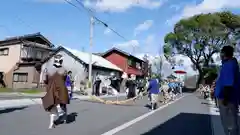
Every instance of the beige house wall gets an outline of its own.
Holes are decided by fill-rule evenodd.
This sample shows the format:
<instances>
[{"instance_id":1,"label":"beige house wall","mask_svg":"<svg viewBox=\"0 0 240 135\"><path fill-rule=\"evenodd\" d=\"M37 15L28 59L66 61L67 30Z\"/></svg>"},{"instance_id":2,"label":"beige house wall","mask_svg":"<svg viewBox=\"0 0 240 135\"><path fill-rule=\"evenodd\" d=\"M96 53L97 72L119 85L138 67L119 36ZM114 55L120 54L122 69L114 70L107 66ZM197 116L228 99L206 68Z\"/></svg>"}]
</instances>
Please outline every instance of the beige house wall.
<instances>
[{"instance_id":1,"label":"beige house wall","mask_svg":"<svg viewBox=\"0 0 240 135\"><path fill-rule=\"evenodd\" d=\"M24 53L23 51L21 52L21 49L22 45L20 44L14 44L12 45L4 46L0 46L0 49L7 48L9 49L9 51L8 55L4 56L0 56L0 62L1 60L0 67L0 72L3 72L4 74L4 80L8 88L17 88L15 89L24 88L36 88L39 81L39 74L35 69L35 67L30 65L22 66L18 67L16 64L21 61L20 56L21 58L21 53ZM13 77L13 73L28 73L28 81L26 82L14 82Z\"/></svg>"},{"instance_id":2,"label":"beige house wall","mask_svg":"<svg viewBox=\"0 0 240 135\"><path fill-rule=\"evenodd\" d=\"M40 76L38 72L36 71L34 66L23 66L19 67L16 71L15 69L14 73L27 73L28 75L27 82L14 82L13 80L13 88L19 88L17 89L26 88L36 88L38 84L39 80L39 76Z\"/></svg>"},{"instance_id":3,"label":"beige house wall","mask_svg":"<svg viewBox=\"0 0 240 135\"><path fill-rule=\"evenodd\" d=\"M0 67L0 72L3 72L5 76L4 77L5 82L7 86L7 87L12 87L12 84L13 72L16 67L16 63L19 62L20 58L21 44L15 44L17 45L1 46L0 45L0 49L7 48L9 48L9 52L8 55L4 56L0 56L0 62L1 60Z\"/></svg>"}]
</instances>

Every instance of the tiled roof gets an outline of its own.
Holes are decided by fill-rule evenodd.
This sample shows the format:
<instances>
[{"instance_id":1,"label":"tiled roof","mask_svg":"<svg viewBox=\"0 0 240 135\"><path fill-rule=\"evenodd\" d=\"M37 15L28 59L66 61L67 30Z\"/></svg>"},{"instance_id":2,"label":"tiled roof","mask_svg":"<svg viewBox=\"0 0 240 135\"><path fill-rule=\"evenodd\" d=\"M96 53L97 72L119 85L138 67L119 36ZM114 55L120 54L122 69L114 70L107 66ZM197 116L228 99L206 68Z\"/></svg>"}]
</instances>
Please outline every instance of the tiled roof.
<instances>
[{"instance_id":1,"label":"tiled roof","mask_svg":"<svg viewBox=\"0 0 240 135\"><path fill-rule=\"evenodd\" d=\"M101 53L101 56L104 56L114 51L116 51L129 57L129 56L134 58L140 61L145 62L143 60L133 55L122 50L115 47L113 47L113 48L103 53Z\"/></svg>"},{"instance_id":2,"label":"tiled roof","mask_svg":"<svg viewBox=\"0 0 240 135\"><path fill-rule=\"evenodd\" d=\"M12 41L16 40L20 41L22 39L33 38L37 38L38 37L42 39L44 41L51 46L54 46L52 43L39 32L37 33L29 34L21 36L17 36L4 39L5 40L0 40L0 44L4 44L3 43Z\"/></svg>"}]
</instances>

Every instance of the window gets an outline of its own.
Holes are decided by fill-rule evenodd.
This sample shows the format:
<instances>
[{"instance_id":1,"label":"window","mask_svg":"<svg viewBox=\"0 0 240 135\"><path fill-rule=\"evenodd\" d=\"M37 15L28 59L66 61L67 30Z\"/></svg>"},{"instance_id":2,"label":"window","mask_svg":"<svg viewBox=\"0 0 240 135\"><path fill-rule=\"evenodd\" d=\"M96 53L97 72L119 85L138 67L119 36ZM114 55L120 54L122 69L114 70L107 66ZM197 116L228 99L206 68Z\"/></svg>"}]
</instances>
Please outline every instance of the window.
<instances>
[{"instance_id":1,"label":"window","mask_svg":"<svg viewBox=\"0 0 240 135\"><path fill-rule=\"evenodd\" d=\"M133 60L128 60L128 65L130 65L131 66L133 62L131 61Z\"/></svg>"},{"instance_id":2,"label":"window","mask_svg":"<svg viewBox=\"0 0 240 135\"><path fill-rule=\"evenodd\" d=\"M129 59L128 61L128 65L132 67L136 67L136 62L132 61L134 60Z\"/></svg>"},{"instance_id":3,"label":"window","mask_svg":"<svg viewBox=\"0 0 240 135\"><path fill-rule=\"evenodd\" d=\"M141 66L139 62L136 62L136 67L137 69L141 69Z\"/></svg>"},{"instance_id":4,"label":"window","mask_svg":"<svg viewBox=\"0 0 240 135\"><path fill-rule=\"evenodd\" d=\"M41 59L43 56L43 52L41 51L36 51L37 53L36 57L37 59Z\"/></svg>"},{"instance_id":5,"label":"window","mask_svg":"<svg viewBox=\"0 0 240 135\"><path fill-rule=\"evenodd\" d=\"M28 73L14 73L13 76L13 81L16 82L27 82L28 80Z\"/></svg>"},{"instance_id":6,"label":"window","mask_svg":"<svg viewBox=\"0 0 240 135\"><path fill-rule=\"evenodd\" d=\"M7 56L9 53L9 48L4 48L0 49L0 56Z\"/></svg>"}]
</instances>

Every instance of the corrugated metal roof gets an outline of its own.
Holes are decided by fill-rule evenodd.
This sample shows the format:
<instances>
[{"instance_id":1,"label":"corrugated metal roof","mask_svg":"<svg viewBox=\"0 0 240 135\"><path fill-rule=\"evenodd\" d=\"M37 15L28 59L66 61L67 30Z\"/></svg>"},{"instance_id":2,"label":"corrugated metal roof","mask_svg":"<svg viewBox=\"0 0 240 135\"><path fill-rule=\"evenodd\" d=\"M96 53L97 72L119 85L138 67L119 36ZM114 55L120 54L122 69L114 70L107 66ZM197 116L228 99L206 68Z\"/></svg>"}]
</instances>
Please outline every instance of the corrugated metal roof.
<instances>
[{"instance_id":1,"label":"corrugated metal roof","mask_svg":"<svg viewBox=\"0 0 240 135\"><path fill-rule=\"evenodd\" d=\"M115 70L122 71L122 69L121 69L109 61L100 56L92 54L92 64L96 66L103 67ZM84 62L88 64L89 64L89 60L90 56L89 53L83 52L73 49L72 49L65 47L68 51L69 51L74 55L80 59Z\"/></svg>"}]
</instances>

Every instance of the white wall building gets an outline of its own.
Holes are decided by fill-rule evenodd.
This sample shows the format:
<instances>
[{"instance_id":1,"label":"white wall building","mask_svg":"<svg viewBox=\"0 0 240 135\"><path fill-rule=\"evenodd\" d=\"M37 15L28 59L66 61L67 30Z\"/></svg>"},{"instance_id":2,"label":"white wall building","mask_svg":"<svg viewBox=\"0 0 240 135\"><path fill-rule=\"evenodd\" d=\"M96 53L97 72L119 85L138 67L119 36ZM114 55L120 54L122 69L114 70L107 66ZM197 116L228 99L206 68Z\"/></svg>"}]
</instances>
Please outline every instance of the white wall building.
<instances>
[{"instance_id":1,"label":"white wall building","mask_svg":"<svg viewBox=\"0 0 240 135\"><path fill-rule=\"evenodd\" d=\"M50 68L53 64L54 56L59 54L63 56L63 65L68 71L72 71L72 74L75 82L74 84L75 88L73 89L77 90L80 90L81 84L80 86L80 82L86 80L86 78L88 75L89 54L89 53L82 52L75 50L67 49L63 47L60 46L54 53L45 60L42 66L41 71L40 79L40 83L43 84L43 77L44 73L49 66ZM119 74L123 71L115 65L100 56L94 55L92 55L92 72L93 78L95 77L97 73L102 77L109 77L111 73L115 73L117 75L121 75Z\"/></svg>"}]
</instances>

